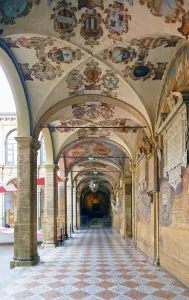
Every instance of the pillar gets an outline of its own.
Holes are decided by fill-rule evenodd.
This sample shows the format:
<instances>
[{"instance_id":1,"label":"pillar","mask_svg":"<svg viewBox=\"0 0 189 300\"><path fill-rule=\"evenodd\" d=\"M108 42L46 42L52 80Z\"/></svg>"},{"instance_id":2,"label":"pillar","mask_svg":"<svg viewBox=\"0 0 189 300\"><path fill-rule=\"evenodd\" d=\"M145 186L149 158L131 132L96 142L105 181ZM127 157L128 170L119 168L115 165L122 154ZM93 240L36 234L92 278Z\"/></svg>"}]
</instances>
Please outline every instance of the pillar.
<instances>
[{"instance_id":1,"label":"pillar","mask_svg":"<svg viewBox=\"0 0 189 300\"><path fill-rule=\"evenodd\" d=\"M72 192L73 204L73 231L77 229L77 225L76 223L77 215L76 217L77 213L77 203L76 192L76 188L74 184L73 186Z\"/></svg>"},{"instance_id":2,"label":"pillar","mask_svg":"<svg viewBox=\"0 0 189 300\"><path fill-rule=\"evenodd\" d=\"M70 227L72 231L73 227L73 221L72 223L73 218L72 203L73 198L72 195L72 185L68 184L67 185L67 232L70 237Z\"/></svg>"},{"instance_id":3,"label":"pillar","mask_svg":"<svg viewBox=\"0 0 189 300\"><path fill-rule=\"evenodd\" d=\"M43 228L44 234L42 248L49 248L56 247L57 245L57 221L58 195L57 173L58 169L58 165L46 165L45 168L45 194L44 209L44 213Z\"/></svg>"},{"instance_id":4,"label":"pillar","mask_svg":"<svg viewBox=\"0 0 189 300\"><path fill-rule=\"evenodd\" d=\"M16 138L18 145L18 163L17 167L18 177L18 190L17 194L18 200L17 211L14 226L14 254L13 261L10 262L10 267L13 268L17 266L31 266L37 264L39 260L39 257L37 251L37 151L40 147L40 143L36 140L30 137L18 137Z\"/></svg>"},{"instance_id":5,"label":"pillar","mask_svg":"<svg viewBox=\"0 0 189 300\"><path fill-rule=\"evenodd\" d=\"M65 233L65 178L64 181L59 183L58 186L58 213L57 226L57 230L59 234L61 232L61 228L63 228Z\"/></svg>"},{"instance_id":6,"label":"pillar","mask_svg":"<svg viewBox=\"0 0 189 300\"><path fill-rule=\"evenodd\" d=\"M68 228L67 224L68 226L67 209L67 183L68 179L66 178L65 177L64 184L64 192L65 208L64 214L65 222L65 237L67 240L68 236Z\"/></svg>"},{"instance_id":7,"label":"pillar","mask_svg":"<svg viewBox=\"0 0 189 300\"><path fill-rule=\"evenodd\" d=\"M137 246L137 218L136 201L136 166L134 165L132 165L132 242L134 246Z\"/></svg>"},{"instance_id":8,"label":"pillar","mask_svg":"<svg viewBox=\"0 0 189 300\"><path fill-rule=\"evenodd\" d=\"M154 247L155 251L154 256L154 263L155 265L159 265L160 264L159 245L159 162L157 153L157 149L155 152L154 159L154 180L155 184L153 202L154 200L154 215L155 219L154 226Z\"/></svg>"}]
</instances>

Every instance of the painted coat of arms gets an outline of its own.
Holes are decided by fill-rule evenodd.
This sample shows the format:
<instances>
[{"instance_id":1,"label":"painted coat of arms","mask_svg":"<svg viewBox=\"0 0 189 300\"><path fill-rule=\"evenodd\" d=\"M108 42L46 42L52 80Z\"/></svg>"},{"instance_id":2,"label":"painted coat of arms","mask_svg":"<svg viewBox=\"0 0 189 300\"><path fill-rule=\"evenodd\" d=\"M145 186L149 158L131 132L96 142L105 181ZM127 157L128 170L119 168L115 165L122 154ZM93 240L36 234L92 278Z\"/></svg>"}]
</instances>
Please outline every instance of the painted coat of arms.
<instances>
[{"instance_id":1,"label":"painted coat of arms","mask_svg":"<svg viewBox=\"0 0 189 300\"><path fill-rule=\"evenodd\" d=\"M82 89L81 88L83 84L83 77L80 73L79 70L72 70L68 75L66 80L68 89L69 89L69 96L73 96L79 94L83 94L84 90Z\"/></svg>"},{"instance_id":2,"label":"painted coat of arms","mask_svg":"<svg viewBox=\"0 0 189 300\"><path fill-rule=\"evenodd\" d=\"M128 20L131 20L131 16L128 13L128 9L125 9L124 4L120 1L114 1L113 5L110 4L108 8L105 11L106 14L107 12L107 16L105 21L105 25L107 29L108 29L110 33L108 36L109 38L113 39L114 43L117 41L122 41L122 37L120 36L124 33L127 33L129 29L128 24Z\"/></svg>"},{"instance_id":3,"label":"painted coat of arms","mask_svg":"<svg viewBox=\"0 0 189 300\"><path fill-rule=\"evenodd\" d=\"M54 19L54 27L55 31L60 33L61 35L61 39L70 40L70 38L75 36L74 29L77 25L77 20L74 13L77 9L74 7L73 7L71 3L67 3L66 1L62 1L62 2L56 4L56 6L53 10L54 12L55 13L51 15L51 19Z\"/></svg>"},{"instance_id":4,"label":"painted coat of arms","mask_svg":"<svg viewBox=\"0 0 189 300\"><path fill-rule=\"evenodd\" d=\"M60 48L54 47L53 49L48 52L48 57L52 59L52 61L58 63L56 64L64 63L68 63L68 64L72 62L72 61L76 59L80 60L81 58L81 50L79 49L73 50L69 47Z\"/></svg>"},{"instance_id":5,"label":"painted coat of arms","mask_svg":"<svg viewBox=\"0 0 189 300\"><path fill-rule=\"evenodd\" d=\"M122 63L122 62L126 64L131 61L135 58L136 58L137 54L135 50L136 49L134 49L130 47L126 48L120 47L115 47L115 48L109 51L110 50L104 50L103 57L103 59L110 59L115 63Z\"/></svg>"},{"instance_id":6,"label":"painted coat of arms","mask_svg":"<svg viewBox=\"0 0 189 300\"><path fill-rule=\"evenodd\" d=\"M103 75L102 79L104 88L106 88L106 89L111 91L117 89L118 87L119 80L115 73L111 71L108 72L104 75Z\"/></svg>"},{"instance_id":7,"label":"painted coat of arms","mask_svg":"<svg viewBox=\"0 0 189 300\"><path fill-rule=\"evenodd\" d=\"M87 9L85 13L81 15L81 17L79 21L79 23L82 23L81 29L80 33L82 37L86 40L85 45L90 45L92 48L94 45L98 45L99 43L98 39L103 36L103 30L100 24L102 23L102 18L100 14L95 11L97 10L93 9Z\"/></svg>"},{"instance_id":8,"label":"painted coat of arms","mask_svg":"<svg viewBox=\"0 0 189 300\"><path fill-rule=\"evenodd\" d=\"M100 81L101 71L99 67L98 69L98 63L93 61L89 62L91 63L86 64L87 66L87 67L84 72L85 77L86 76L85 80L89 83L89 85L85 85L85 89L88 90L100 90L100 85L96 85L96 83Z\"/></svg>"},{"instance_id":9,"label":"painted coat of arms","mask_svg":"<svg viewBox=\"0 0 189 300\"><path fill-rule=\"evenodd\" d=\"M36 63L31 69L33 75L34 73L35 78L39 79L41 81L48 80L52 80L56 78L56 76L61 77L63 72L63 70L61 70L60 66L55 67L49 63Z\"/></svg>"},{"instance_id":10,"label":"painted coat of arms","mask_svg":"<svg viewBox=\"0 0 189 300\"><path fill-rule=\"evenodd\" d=\"M98 7L102 9L102 10L104 9L103 0L78 0L78 10L82 10L80 9L85 8L92 9Z\"/></svg>"},{"instance_id":11,"label":"painted coat of arms","mask_svg":"<svg viewBox=\"0 0 189 300\"><path fill-rule=\"evenodd\" d=\"M0 23L3 24L7 25L10 24L15 24L15 20L18 18L28 15L34 3L35 4L39 4L41 0L0 0Z\"/></svg>"}]
</instances>

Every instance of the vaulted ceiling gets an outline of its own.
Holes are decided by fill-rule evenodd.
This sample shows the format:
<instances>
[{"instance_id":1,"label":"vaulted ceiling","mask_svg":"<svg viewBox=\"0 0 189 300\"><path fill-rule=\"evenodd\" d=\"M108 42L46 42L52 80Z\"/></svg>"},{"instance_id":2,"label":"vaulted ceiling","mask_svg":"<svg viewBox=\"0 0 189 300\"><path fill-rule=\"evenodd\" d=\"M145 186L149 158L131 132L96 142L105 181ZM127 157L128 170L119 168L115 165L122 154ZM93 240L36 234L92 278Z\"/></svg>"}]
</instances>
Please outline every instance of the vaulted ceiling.
<instances>
[{"instance_id":1,"label":"vaulted ceiling","mask_svg":"<svg viewBox=\"0 0 189 300\"><path fill-rule=\"evenodd\" d=\"M83 151L90 155L96 155L95 146L104 152L107 147L111 148L112 157L115 156L115 146L127 157L133 158L139 143L139 137L146 135L149 140L153 137L159 100L164 81L171 61L178 49L185 43L189 33L189 25L188 0L117 0L81 0L68 2L59 0L0 0L0 21L3 32L1 36L17 60L25 81L29 95L32 120L35 129L42 125L50 125L55 156L71 156L69 152ZM67 158L66 167L70 163ZM116 128L114 127L127 126L124 128ZM121 163L123 169L125 163ZM85 128L77 128L81 126Z\"/></svg>"}]
</instances>

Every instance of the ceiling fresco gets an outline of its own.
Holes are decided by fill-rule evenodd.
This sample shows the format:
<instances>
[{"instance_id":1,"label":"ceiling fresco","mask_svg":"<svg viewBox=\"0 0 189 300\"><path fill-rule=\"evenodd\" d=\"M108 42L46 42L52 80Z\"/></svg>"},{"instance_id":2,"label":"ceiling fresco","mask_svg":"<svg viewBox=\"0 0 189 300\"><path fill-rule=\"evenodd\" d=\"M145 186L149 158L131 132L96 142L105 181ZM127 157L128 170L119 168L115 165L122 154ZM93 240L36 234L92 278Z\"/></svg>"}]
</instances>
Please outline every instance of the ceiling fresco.
<instances>
[{"instance_id":1,"label":"ceiling fresco","mask_svg":"<svg viewBox=\"0 0 189 300\"><path fill-rule=\"evenodd\" d=\"M98 142L93 141L89 142L85 142L78 144L80 145L73 146L68 150L64 151L64 154L66 166L67 169L72 165L79 160L83 158L96 157L104 158L108 158L119 165L124 168L125 161L126 155L119 147L111 143L107 142Z\"/></svg>"}]
</instances>

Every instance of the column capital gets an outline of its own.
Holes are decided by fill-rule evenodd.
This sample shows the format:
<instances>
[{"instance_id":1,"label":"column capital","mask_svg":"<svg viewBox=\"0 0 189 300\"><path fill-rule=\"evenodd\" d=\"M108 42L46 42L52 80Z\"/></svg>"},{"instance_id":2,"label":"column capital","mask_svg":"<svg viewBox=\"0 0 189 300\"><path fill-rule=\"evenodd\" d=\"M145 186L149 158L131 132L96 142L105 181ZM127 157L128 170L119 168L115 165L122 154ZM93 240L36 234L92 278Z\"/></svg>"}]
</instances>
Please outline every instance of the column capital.
<instances>
[{"instance_id":1,"label":"column capital","mask_svg":"<svg viewBox=\"0 0 189 300\"><path fill-rule=\"evenodd\" d=\"M17 137L15 138L19 146L19 147L26 148L31 147L31 148L36 150L36 151L40 149L40 142L37 140L31 137Z\"/></svg>"},{"instance_id":2,"label":"column capital","mask_svg":"<svg viewBox=\"0 0 189 300\"><path fill-rule=\"evenodd\" d=\"M45 165L45 169L49 171L56 171L56 173L59 169L58 165L54 164L50 165Z\"/></svg>"}]
</instances>

